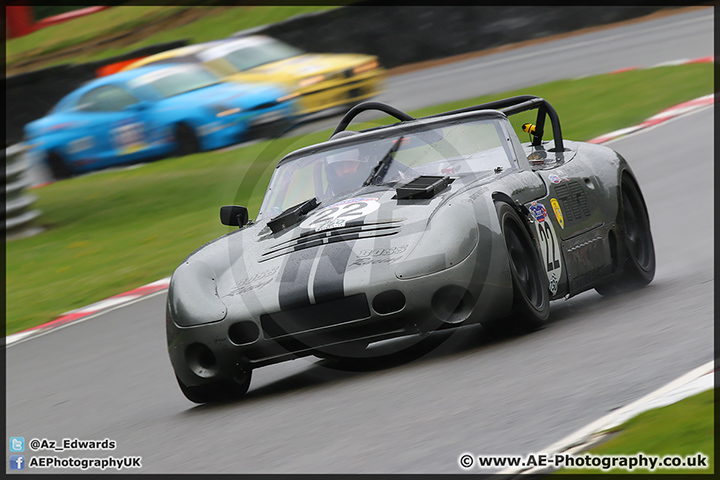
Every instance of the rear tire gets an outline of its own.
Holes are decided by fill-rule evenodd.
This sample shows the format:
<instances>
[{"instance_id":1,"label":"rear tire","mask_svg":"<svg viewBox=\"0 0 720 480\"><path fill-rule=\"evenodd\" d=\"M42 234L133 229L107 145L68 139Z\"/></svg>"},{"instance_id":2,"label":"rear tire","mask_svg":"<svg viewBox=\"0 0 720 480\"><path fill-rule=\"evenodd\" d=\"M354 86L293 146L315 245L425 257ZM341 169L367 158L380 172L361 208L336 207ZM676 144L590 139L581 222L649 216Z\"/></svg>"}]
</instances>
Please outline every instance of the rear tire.
<instances>
[{"instance_id":1,"label":"rear tire","mask_svg":"<svg viewBox=\"0 0 720 480\"><path fill-rule=\"evenodd\" d=\"M69 168L60 155L54 152L50 152L48 155L48 165L51 171L53 177L57 180L61 180L69 178L72 176L72 170Z\"/></svg>"},{"instance_id":2,"label":"rear tire","mask_svg":"<svg viewBox=\"0 0 720 480\"><path fill-rule=\"evenodd\" d=\"M181 390L187 399L195 403L200 404L235 400L241 398L247 393L250 383L252 375L249 369L240 378L236 377L212 383L196 386L186 386L180 379L176 377Z\"/></svg>"},{"instance_id":3,"label":"rear tire","mask_svg":"<svg viewBox=\"0 0 720 480\"><path fill-rule=\"evenodd\" d=\"M550 296L548 279L537 249L523 221L515 210L507 203L497 202L496 207L503 235L505 240L513 287L513 304L509 316L503 320L483 324L484 328L494 334L525 333L537 330L544 326L549 316L549 308Z\"/></svg>"},{"instance_id":4,"label":"rear tire","mask_svg":"<svg viewBox=\"0 0 720 480\"><path fill-rule=\"evenodd\" d=\"M197 153L201 150L199 140L193 128L186 124L181 123L176 126L174 131L176 147L175 156L185 156Z\"/></svg>"},{"instance_id":5,"label":"rear tire","mask_svg":"<svg viewBox=\"0 0 720 480\"><path fill-rule=\"evenodd\" d=\"M635 182L628 174L624 174L621 183L621 203L618 216L618 220L620 239L623 248L619 249L619 253L624 256L618 260L618 266L617 273L609 280L595 287L596 291L602 295L612 295L646 286L653 280L656 266L654 247L649 221L649 217L645 203L639 188Z\"/></svg>"}]
</instances>

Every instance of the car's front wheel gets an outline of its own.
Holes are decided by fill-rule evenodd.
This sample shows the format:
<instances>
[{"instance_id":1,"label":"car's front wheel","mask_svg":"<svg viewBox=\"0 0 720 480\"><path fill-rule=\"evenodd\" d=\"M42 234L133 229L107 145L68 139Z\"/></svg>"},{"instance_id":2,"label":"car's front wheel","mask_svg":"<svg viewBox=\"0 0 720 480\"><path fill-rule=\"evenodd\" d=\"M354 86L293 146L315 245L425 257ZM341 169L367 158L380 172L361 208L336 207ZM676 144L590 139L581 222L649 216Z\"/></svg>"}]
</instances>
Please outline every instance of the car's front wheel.
<instances>
[{"instance_id":1,"label":"car's front wheel","mask_svg":"<svg viewBox=\"0 0 720 480\"><path fill-rule=\"evenodd\" d=\"M617 266L615 276L594 288L602 295L610 295L645 286L651 282L654 277L656 265L654 247L649 221L649 217L646 206L639 188L635 182L628 174L622 176L621 187L621 201L620 212L618 216L619 231L623 248L615 248L614 252L625 252L623 257L616 260Z\"/></svg>"},{"instance_id":2,"label":"car's front wheel","mask_svg":"<svg viewBox=\"0 0 720 480\"><path fill-rule=\"evenodd\" d=\"M176 377L181 390L187 399L195 403L200 404L235 400L241 398L247 393L250 383L252 374L251 370L246 370L241 376L197 386L186 386L180 379Z\"/></svg>"},{"instance_id":3,"label":"car's front wheel","mask_svg":"<svg viewBox=\"0 0 720 480\"><path fill-rule=\"evenodd\" d=\"M536 330L542 327L549 317L549 304L550 300L548 279L538 252L526 227L519 215L509 204L502 202L497 202L496 207L506 247L513 287L513 303L510 314L507 318L482 325L492 333L527 332Z\"/></svg>"},{"instance_id":4,"label":"car's front wheel","mask_svg":"<svg viewBox=\"0 0 720 480\"><path fill-rule=\"evenodd\" d=\"M72 170L68 166L63 159L58 153L54 152L50 152L48 155L48 165L55 180L60 180L68 178L72 176Z\"/></svg>"},{"instance_id":5,"label":"car's front wheel","mask_svg":"<svg viewBox=\"0 0 720 480\"><path fill-rule=\"evenodd\" d=\"M175 126L174 132L176 147L175 156L184 156L197 153L201 150L199 140L197 135L192 127L184 123L181 123Z\"/></svg>"}]
</instances>

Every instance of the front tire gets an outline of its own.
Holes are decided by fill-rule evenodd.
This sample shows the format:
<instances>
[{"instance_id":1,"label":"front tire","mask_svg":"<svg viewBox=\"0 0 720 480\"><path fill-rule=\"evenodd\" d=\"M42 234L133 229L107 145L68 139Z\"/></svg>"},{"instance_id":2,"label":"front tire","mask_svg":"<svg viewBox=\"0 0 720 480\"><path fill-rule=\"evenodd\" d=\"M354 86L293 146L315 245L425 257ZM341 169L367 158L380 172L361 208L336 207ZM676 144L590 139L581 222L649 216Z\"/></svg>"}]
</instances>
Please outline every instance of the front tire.
<instances>
[{"instance_id":1,"label":"front tire","mask_svg":"<svg viewBox=\"0 0 720 480\"><path fill-rule=\"evenodd\" d=\"M201 404L235 400L241 398L247 393L251 379L251 371L247 370L239 377L235 377L221 381L197 386L187 386L176 376L180 389L187 399L195 403Z\"/></svg>"},{"instance_id":2,"label":"front tire","mask_svg":"<svg viewBox=\"0 0 720 480\"><path fill-rule=\"evenodd\" d=\"M48 155L48 165L55 180L61 180L69 178L72 176L72 171L67 165L63 159L58 153L54 152L50 152Z\"/></svg>"},{"instance_id":3,"label":"front tire","mask_svg":"<svg viewBox=\"0 0 720 480\"><path fill-rule=\"evenodd\" d=\"M624 251L624 256L619 259L617 273L609 280L595 287L596 291L602 295L612 295L648 285L654 277L656 265L654 246L649 221L649 217L645 203L639 188L635 182L628 174L624 174L621 183L621 203L618 217L619 232L621 237L620 242L623 246L619 251L621 256Z\"/></svg>"},{"instance_id":4,"label":"front tire","mask_svg":"<svg viewBox=\"0 0 720 480\"><path fill-rule=\"evenodd\" d=\"M500 334L515 333L524 333L537 330L544 326L549 316L549 305L550 299L548 279L537 249L523 221L515 210L507 203L497 202L496 207L503 236L505 240L513 287L513 304L509 315L506 319L482 325L492 333Z\"/></svg>"},{"instance_id":5,"label":"front tire","mask_svg":"<svg viewBox=\"0 0 720 480\"><path fill-rule=\"evenodd\" d=\"M181 123L176 126L174 131L176 147L175 156L184 156L198 153L201 149L199 140L193 128L185 123Z\"/></svg>"}]
</instances>

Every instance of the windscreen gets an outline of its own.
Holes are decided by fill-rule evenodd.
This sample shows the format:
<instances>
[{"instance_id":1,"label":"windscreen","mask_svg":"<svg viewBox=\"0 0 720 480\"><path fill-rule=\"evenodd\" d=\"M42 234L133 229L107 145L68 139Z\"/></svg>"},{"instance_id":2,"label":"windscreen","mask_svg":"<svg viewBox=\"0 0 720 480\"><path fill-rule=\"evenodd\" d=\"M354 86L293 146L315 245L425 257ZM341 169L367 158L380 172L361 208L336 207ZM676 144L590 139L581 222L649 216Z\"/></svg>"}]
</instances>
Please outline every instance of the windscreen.
<instances>
[{"instance_id":1,"label":"windscreen","mask_svg":"<svg viewBox=\"0 0 720 480\"><path fill-rule=\"evenodd\" d=\"M151 90L154 95L166 98L213 85L219 82L219 78L208 70L199 66L184 65L164 68L160 70L156 70L136 78L128 82L128 85L135 89L146 90Z\"/></svg>"},{"instance_id":2,"label":"windscreen","mask_svg":"<svg viewBox=\"0 0 720 480\"><path fill-rule=\"evenodd\" d=\"M282 60L304 54L302 50L273 39L268 37L249 37L212 48L197 55L204 62L211 62L219 58L223 59L239 71L248 70L266 64Z\"/></svg>"},{"instance_id":3,"label":"windscreen","mask_svg":"<svg viewBox=\"0 0 720 480\"><path fill-rule=\"evenodd\" d=\"M407 129L401 134L397 130L390 136L364 136L364 140L343 142L342 146L313 149L306 155L282 162L274 173L262 204L259 217L268 219L278 215L288 208L314 197L323 202L370 185L388 185L409 181L422 175L440 175L482 177L492 174L497 167L505 169L513 168L511 148L505 140L498 119L458 122L430 128L426 126L415 131Z\"/></svg>"}]
</instances>

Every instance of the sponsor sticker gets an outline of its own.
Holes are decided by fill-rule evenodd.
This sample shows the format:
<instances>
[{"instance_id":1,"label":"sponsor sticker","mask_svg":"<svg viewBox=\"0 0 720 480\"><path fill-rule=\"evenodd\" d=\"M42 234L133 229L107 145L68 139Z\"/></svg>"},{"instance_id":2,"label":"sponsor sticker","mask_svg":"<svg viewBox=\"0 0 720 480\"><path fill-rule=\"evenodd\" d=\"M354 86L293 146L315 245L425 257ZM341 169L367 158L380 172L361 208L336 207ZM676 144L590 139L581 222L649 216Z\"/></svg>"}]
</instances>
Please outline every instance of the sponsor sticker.
<instances>
[{"instance_id":1,"label":"sponsor sticker","mask_svg":"<svg viewBox=\"0 0 720 480\"><path fill-rule=\"evenodd\" d=\"M570 179L569 178L566 173L561 170L556 170L555 173L551 174L548 175L548 179L553 183L555 184L559 183L563 181L567 181Z\"/></svg>"},{"instance_id":2,"label":"sponsor sticker","mask_svg":"<svg viewBox=\"0 0 720 480\"><path fill-rule=\"evenodd\" d=\"M143 123L136 121L131 121L127 123L123 122L115 128L111 129L111 135L117 151L119 155L129 154L147 148L148 146L145 140L145 135Z\"/></svg>"},{"instance_id":3,"label":"sponsor sticker","mask_svg":"<svg viewBox=\"0 0 720 480\"><path fill-rule=\"evenodd\" d=\"M555 215L557 220L560 227L564 229L564 220L562 212L558 201L554 198L551 199L551 204Z\"/></svg>"},{"instance_id":4,"label":"sponsor sticker","mask_svg":"<svg viewBox=\"0 0 720 480\"><path fill-rule=\"evenodd\" d=\"M67 152L72 155L81 152L81 151L91 149L94 145L94 140L92 136L86 136L73 140L69 142L67 148Z\"/></svg>"},{"instance_id":5,"label":"sponsor sticker","mask_svg":"<svg viewBox=\"0 0 720 480\"><path fill-rule=\"evenodd\" d=\"M533 201L529 207L529 209L538 222L543 222L547 216L547 211L543 204Z\"/></svg>"},{"instance_id":6,"label":"sponsor sticker","mask_svg":"<svg viewBox=\"0 0 720 480\"><path fill-rule=\"evenodd\" d=\"M301 228L314 230L318 232L335 228L344 227L348 221L356 220L374 212L379 209L380 205L376 198L354 198L335 203L311 216L301 223Z\"/></svg>"}]
</instances>

